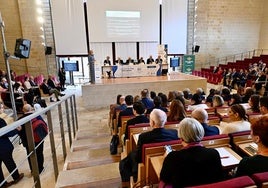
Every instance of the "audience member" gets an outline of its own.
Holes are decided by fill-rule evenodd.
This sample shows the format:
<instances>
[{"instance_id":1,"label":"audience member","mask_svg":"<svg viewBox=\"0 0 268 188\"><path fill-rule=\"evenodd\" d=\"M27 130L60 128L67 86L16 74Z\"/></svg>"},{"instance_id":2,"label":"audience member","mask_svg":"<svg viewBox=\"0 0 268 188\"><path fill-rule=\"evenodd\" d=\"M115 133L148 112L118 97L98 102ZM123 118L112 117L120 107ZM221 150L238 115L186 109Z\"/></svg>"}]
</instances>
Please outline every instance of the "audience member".
<instances>
[{"instance_id":1,"label":"audience member","mask_svg":"<svg viewBox=\"0 0 268 188\"><path fill-rule=\"evenodd\" d=\"M149 119L146 117L144 113L145 113L145 105L144 107L143 103L139 102L134 102L133 107L133 113L135 116L135 117L127 121L126 129L125 130L124 143L126 139L129 139L128 131L128 127L131 125L133 125L141 123L149 123Z\"/></svg>"},{"instance_id":2,"label":"audience member","mask_svg":"<svg viewBox=\"0 0 268 188\"><path fill-rule=\"evenodd\" d=\"M174 100L174 98L175 100L178 95L178 92L176 91L169 91L168 96L168 102L170 102Z\"/></svg>"},{"instance_id":3,"label":"audience member","mask_svg":"<svg viewBox=\"0 0 268 188\"><path fill-rule=\"evenodd\" d=\"M190 105L191 103L192 93L191 93L189 88L185 88L183 91L185 102L186 105Z\"/></svg>"},{"instance_id":4,"label":"audience member","mask_svg":"<svg viewBox=\"0 0 268 188\"><path fill-rule=\"evenodd\" d=\"M211 90L210 88L209 94L206 99L206 103L212 103L212 100L215 94L215 92L216 90L212 88Z\"/></svg>"},{"instance_id":5,"label":"audience member","mask_svg":"<svg viewBox=\"0 0 268 188\"><path fill-rule=\"evenodd\" d=\"M245 93L242 97L242 103L247 103L249 100L252 94L253 95L255 93L253 88L249 87L246 87L245 89Z\"/></svg>"},{"instance_id":6,"label":"audience member","mask_svg":"<svg viewBox=\"0 0 268 188\"><path fill-rule=\"evenodd\" d=\"M8 89L8 83L6 78L4 76L1 80L0 85L2 88L7 89Z\"/></svg>"},{"instance_id":7,"label":"audience member","mask_svg":"<svg viewBox=\"0 0 268 188\"><path fill-rule=\"evenodd\" d=\"M60 93L61 89L61 88L59 84L55 82L52 76L53 75L48 75L47 85L54 89L57 89Z\"/></svg>"},{"instance_id":8,"label":"audience member","mask_svg":"<svg viewBox=\"0 0 268 188\"><path fill-rule=\"evenodd\" d=\"M151 54L147 60L147 64L152 64L154 62L154 58L153 60L152 56Z\"/></svg>"},{"instance_id":9,"label":"audience member","mask_svg":"<svg viewBox=\"0 0 268 188\"><path fill-rule=\"evenodd\" d=\"M10 182L4 182L2 186L0 187L8 187L19 182L24 176L24 174L23 173L19 173L18 170L15 170L17 167L12 155L14 148L14 147L9 138L15 136L21 128L20 126L16 131L16 129L11 131L0 137L0 164L1 168L0 169L0 184L5 180L2 168L2 162L4 163L9 173L12 173L13 171L15 172L11 175L14 181ZM4 119L0 118L0 129L6 126L7 126L7 124Z\"/></svg>"},{"instance_id":10,"label":"audience member","mask_svg":"<svg viewBox=\"0 0 268 188\"><path fill-rule=\"evenodd\" d=\"M168 112L167 108L161 106L162 104L162 100L160 96L156 96L153 100L154 106L153 108L147 109L147 110L146 114L150 114L153 109L159 109L165 112Z\"/></svg>"},{"instance_id":11,"label":"audience member","mask_svg":"<svg viewBox=\"0 0 268 188\"><path fill-rule=\"evenodd\" d=\"M137 178L138 163L140 163L142 159L142 148L143 144L161 142L173 140L177 140L178 139L178 135L177 130L173 129L165 129L164 127L167 118L166 113L161 110L157 109L155 109L151 112L150 117L150 126L154 129L151 131L142 133L139 135L137 147L135 151L130 152L130 154L124 159L120 161L119 165L120 173L122 181L122 187L127 187L129 186L130 176L133 176L134 182L136 182Z\"/></svg>"},{"instance_id":12,"label":"audience member","mask_svg":"<svg viewBox=\"0 0 268 188\"><path fill-rule=\"evenodd\" d=\"M260 98L260 111L262 115L268 115L268 96L264 96Z\"/></svg>"},{"instance_id":13,"label":"audience member","mask_svg":"<svg viewBox=\"0 0 268 188\"><path fill-rule=\"evenodd\" d=\"M159 97L160 95L162 102L161 106L167 108L168 108L168 99L166 94L162 93L158 93L158 95Z\"/></svg>"},{"instance_id":14,"label":"audience member","mask_svg":"<svg viewBox=\"0 0 268 188\"><path fill-rule=\"evenodd\" d=\"M251 108L247 109L248 112L253 113L260 113L259 103L260 99L260 96L255 94L253 96L252 94L248 102L248 103L250 107Z\"/></svg>"},{"instance_id":15,"label":"audience member","mask_svg":"<svg viewBox=\"0 0 268 188\"><path fill-rule=\"evenodd\" d=\"M211 148L207 148L203 147L200 143L204 136L204 130L201 124L196 120L192 118L185 118L180 122L179 127L179 136L182 140L183 149L178 151L174 151L170 152L164 160L162 168L160 175L160 185L164 184L168 187L169 185L173 187L184 187L211 183L223 180L223 174L220 156L217 150Z\"/></svg>"},{"instance_id":16,"label":"audience member","mask_svg":"<svg viewBox=\"0 0 268 188\"><path fill-rule=\"evenodd\" d=\"M231 92L230 91L227 87L223 87L221 91L221 96L223 97L224 101L230 101L232 96L231 97Z\"/></svg>"},{"instance_id":17,"label":"audience member","mask_svg":"<svg viewBox=\"0 0 268 188\"><path fill-rule=\"evenodd\" d=\"M133 102L140 102L141 100L141 99L140 95L135 95L137 96L134 96Z\"/></svg>"},{"instance_id":18,"label":"audience member","mask_svg":"<svg viewBox=\"0 0 268 188\"><path fill-rule=\"evenodd\" d=\"M246 157L241 160L239 164L237 169L236 176L243 176L245 175L250 176L255 173L266 172L268 171L268 136L267 138L268 132L268 117L266 116L262 116L258 118L257 118L252 121L251 130L251 134L253 142L257 143L258 149L257 154L251 157Z\"/></svg>"},{"instance_id":19,"label":"audience member","mask_svg":"<svg viewBox=\"0 0 268 188\"><path fill-rule=\"evenodd\" d=\"M150 109L154 107L154 103L153 102L149 97L149 93L148 89L143 89L141 92L141 100L143 104L144 104L146 109Z\"/></svg>"},{"instance_id":20,"label":"audience member","mask_svg":"<svg viewBox=\"0 0 268 188\"><path fill-rule=\"evenodd\" d=\"M67 88L65 88L66 74L65 69L62 67L61 67L58 73L59 81L60 81L59 86L60 86L60 90L63 91Z\"/></svg>"},{"instance_id":21,"label":"audience member","mask_svg":"<svg viewBox=\"0 0 268 188\"><path fill-rule=\"evenodd\" d=\"M250 130L250 124L247 117L246 112L243 106L239 104L235 104L230 107L228 114L230 121L231 122L225 122L221 121L220 124L219 128L220 130L220 134L226 134L243 131Z\"/></svg>"},{"instance_id":22,"label":"audience member","mask_svg":"<svg viewBox=\"0 0 268 188\"><path fill-rule=\"evenodd\" d=\"M224 101L222 97L219 95L214 95L212 99L212 107L217 108L218 107L222 107L224 105Z\"/></svg>"},{"instance_id":23,"label":"audience member","mask_svg":"<svg viewBox=\"0 0 268 188\"><path fill-rule=\"evenodd\" d=\"M50 95L54 94L58 102L59 100L60 102L59 96L64 96L64 94L61 94L57 89L53 88L50 87L47 83L47 79L44 79L43 82L40 87L43 91L44 94L48 94ZM50 102L54 102L55 101L51 98L53 97L50 97Z\"/></svg>"},{"instance_id":24,"label":"audience member","mask_svg":"<svg viewBox=\"0 0 268 188\"><path fill-rule=\"evenodd\" d=\"M37 147L35 150L36 153L38 166L39 172L40 174L44 169L44 165L43 167L44 161L43 149L44 147L44 142L40 141L38 143L35 139L34 141L35 147ZM26 150L27 154L28 156L31 152L28 146L27 137L25 127L27 125L23 125L22 128L19 133L20 138L22 143ZM32 114L34 112L32 106L28 104L26 104L23 106L23 110L24 114L18 119L21 119L27 116ZM31 162L29 157L28 160L28 161L31 172L32 171L32 167ZM44 122L43 118L40 116L36 117L36 118L43 121Z\"/></svg>"},{"instance_id":25,"label":"audience member","mask_svg":"<svg viewBox=\"0 0 268 188\"><path fill-rule=\"evenodd\" d=\"M228 103L229 106L236 104L241 104L242 103L242 99L240 95L236 93L237 94L233 94L230 101Z\"/></svg>"},{"instance_id":26,"label":"audience member","mask_svg":"<svg viewBox=\"0 0 268 188\"><path fill-rule=\"evenodd\" d=\"M189 105L187 110L192 111L197 108L202 108L207 109L208 107L206 104L202 103L202 97L198 94L195 93L192 98L191 101L191 105Z\"/></svg>"},{"instance_id":27,"label":"audience member","mask_svg":"<svg viewBox=\"0 0 268 188\"><path fill-rule=\"evenodd\" d=\"M205 132L205 135L203 136L207 136L218 135L219 134L219 130L218 127L214 126L210 126L207 124L208 120L208 115L207 111L201 108L199 108L195 109L191 114L191 117L195 119L200 122L200 123L203 127Z\"/></svg>"},{"instance_id":28,"label":"audience member","mask_svg":"<svg viewBox=\"0 0 268 188\"><path fill-rule=\"evenodd\" d=\"M175 99L171 102L169 110L167 117L167 121L169 122L173 122L180 121L187 117L187 115L185 111L184 105L182 104L180 100L176 99Z\"/></svg>"},{"instance_id":29,"label":"audience member","mask_svg":"<svg viewBox=\"0 0 268 188\"><path fill-rule=\"evenodd\" d=\"M155 91L150 91L150 97L153 101L154 97L156 97L157 96Z\"/></svg>"},{"instance_id":30,"label":"audience member","mask_svg":"<svg viewBox=\"0 0 268 188\"><path fill-rule=\"evenodd\" d=\"M121 117L124 116L131 116L135 115L133 113L133 96L131 95L127 95L125 98L125 100L127 107L126 109L121 111L119 114L118 119L118 123L117 127L121 127Z\"/></svg>"}]
</instances>

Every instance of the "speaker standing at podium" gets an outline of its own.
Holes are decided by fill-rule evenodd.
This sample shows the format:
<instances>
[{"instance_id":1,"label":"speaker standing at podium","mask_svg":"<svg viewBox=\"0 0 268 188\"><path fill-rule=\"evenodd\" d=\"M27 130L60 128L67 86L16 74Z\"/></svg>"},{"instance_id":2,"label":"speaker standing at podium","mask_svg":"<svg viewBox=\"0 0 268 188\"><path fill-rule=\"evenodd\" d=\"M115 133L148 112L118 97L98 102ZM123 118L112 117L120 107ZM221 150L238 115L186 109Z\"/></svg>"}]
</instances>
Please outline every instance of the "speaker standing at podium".
<instances>
[{"instance_id":1,"label":"speaker standing at podium","mask_svg":"<svg viewBox=\"0 0 268 188\"><path fill-rule=\"evenodd\" d=\"M88 60L89 70L91 83L95 83L95 69L94 67L95 59L93 50L90 50L89 53Z\"/></svg>"}]
</instances>

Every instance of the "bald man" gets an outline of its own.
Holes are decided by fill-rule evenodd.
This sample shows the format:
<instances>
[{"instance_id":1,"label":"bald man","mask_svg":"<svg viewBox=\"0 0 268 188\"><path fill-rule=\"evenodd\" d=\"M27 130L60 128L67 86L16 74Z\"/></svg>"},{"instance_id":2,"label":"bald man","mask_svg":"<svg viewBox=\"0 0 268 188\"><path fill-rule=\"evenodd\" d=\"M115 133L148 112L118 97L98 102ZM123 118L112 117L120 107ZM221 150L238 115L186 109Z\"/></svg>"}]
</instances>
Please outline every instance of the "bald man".
<instances>
[{"instance_id":1,"label":"bald man","mask_svg":"<svg viewBox=\"0 0 268 188\"><path fill-rule=\"evenodd\" d=\"M195 119L200 122L204 129L205 133L206 134L203 136L207 136L218 135L219 133L219 129L215 126L211 126L207 125L208 118L208 114L206 110L202 108L198 108L196 109L191 113L191 117Z\"/></svg>"}]
</instances>

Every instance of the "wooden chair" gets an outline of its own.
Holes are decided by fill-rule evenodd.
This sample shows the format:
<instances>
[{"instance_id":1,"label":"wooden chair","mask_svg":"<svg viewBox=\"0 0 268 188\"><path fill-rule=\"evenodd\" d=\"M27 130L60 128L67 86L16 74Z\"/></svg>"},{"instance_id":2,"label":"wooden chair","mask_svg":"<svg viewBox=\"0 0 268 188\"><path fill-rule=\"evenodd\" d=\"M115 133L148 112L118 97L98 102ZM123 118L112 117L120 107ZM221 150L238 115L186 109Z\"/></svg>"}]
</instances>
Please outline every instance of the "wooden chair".
<instances>
[{"instance_id":1,"label":"wooden chair","mask_svg":"<svg viewBox=\"0 0 268 188\"><path fill-rule=\"evenodd\" d=\"M229 134L230 139L230 143L232 147L233 150L237 152L241 152L241 151L238 146L239 146L239 144L245 143L252 142L252 138L250 132L251 132L249 129L248 131L244 131L232 133Z\"/></svg>"},{"instance_id":2,"label":"wooden chair","mask_svg":"<svg viewBox=\"0 0 268 188\"><path fill-rule=\"evenodd\" d=\"M209 115L207 124L210 125L219 125L220 123L220 118L217 116L210 116Z\"/></svg>"},{"instance_id":3,"label":"wooden chair","mask_svg":"<svg viewBox=\"0 0 268 188\"><path fill-rule=\"evenodd\" d=\"M208 136L204 137L201 142L202 145L208 148L212 148L223 147L225 146L230 147L230 137L226 134L220 134L222 135L218 135Z\"/></svg>"}]
</instances>

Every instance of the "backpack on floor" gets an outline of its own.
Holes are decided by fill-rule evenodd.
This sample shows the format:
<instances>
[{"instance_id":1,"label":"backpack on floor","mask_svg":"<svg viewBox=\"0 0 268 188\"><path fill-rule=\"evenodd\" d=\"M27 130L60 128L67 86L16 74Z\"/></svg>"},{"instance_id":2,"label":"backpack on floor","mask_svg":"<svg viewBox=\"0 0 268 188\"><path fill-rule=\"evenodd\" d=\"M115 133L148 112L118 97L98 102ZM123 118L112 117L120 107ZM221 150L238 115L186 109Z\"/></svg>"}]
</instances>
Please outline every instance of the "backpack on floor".
<instances>
[{"instance_id":1,"label":"backpack on floor","mask_svg":"<svg viewBox=\"0 0 268 188\"><path fill-rule=\"evenodd\" d=\"M32 119L32 128L34 137L34 141L35 143L39 142L47 136L48 132L48 127L45 121L37 118L33 118L35 119Z\"/></svg>"},{"instance_id":2,"label":"backpack on floor","mask_svg":"<svg viewBox=\"0 0 268 188\"><path fill-rule=\"evenodd\" d=\"M117 154L117 148L119 144L119 136L117 135L113 135L110 143L110 154L113 155Z\"/></svg>"}]
</instances>

